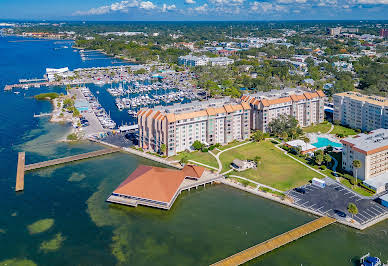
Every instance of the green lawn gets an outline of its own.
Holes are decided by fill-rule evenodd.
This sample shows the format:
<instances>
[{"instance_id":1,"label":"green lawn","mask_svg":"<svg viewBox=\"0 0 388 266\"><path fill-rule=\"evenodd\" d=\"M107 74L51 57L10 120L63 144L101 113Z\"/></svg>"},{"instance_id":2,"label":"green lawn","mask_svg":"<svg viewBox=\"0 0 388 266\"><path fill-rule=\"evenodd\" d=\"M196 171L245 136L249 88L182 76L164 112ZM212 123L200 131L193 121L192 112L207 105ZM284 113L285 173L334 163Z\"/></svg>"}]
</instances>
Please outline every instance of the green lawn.
<instances>
[{"instance_id":1,"label":"green lawn","mask_svg":"<svg viewBox=\"0 0 388 266\"><path fill-rule=\"evenodd\" d=\"M194 151L195 152L188 153L187 152L189 161L190 160L193 160L199 162L213 167L218 168L218 164L215 158L210 154L208 152ZM180 154L170 157L169 156L169 160L177 160L179 161L185 153L178 153Z\"/></svg>"},{"instance_id":2,"label":"green lawn","mask_svg":"<svg viewBox=\"0 0 388 266\"><path fill-rule=\"evenodd\" d=\"M315 133L319 132L321 133L325 133L329 131L331 127L331 124L329 122L325 121L325 122L311 126L303 128L303 131L306 133Z\"/></svg>"},{"instance_id":3,"label":"green lawn","mask_svg":"<svg viewBox=\"0 0 388 266\"><path fill-rule=\"evenodd\" d=\"M374 194L367 190L355 185L354 186L350 184L350 183L347 179L343 178L341 178L341 183L347 187L351 189L357 193L364 196L371 196Z\"/></svg>"},{"instance_id":4,"label":"green lawn","mask_svg":"<svg viewBox=\"0 0 388 266\"><path fill-rule=\"evenodd\" d=\"M223 153L220 157L223 165L223 171L226 171L230 169L230 165L234 158L244 160L253 158L256 156L261 156L261 162L257 169L251 169L241 172L232 171L231 175L239 175L281 190L287 190L305 184L314 177L323 177L283 154L283 152L279 150L269 141L263 141L259 143L254 142Z\"/></svg>"},{"instance_id":5,"label":"green lawn","mask_svg":"<svg viewBox=\"0 0 388 266\"><path fill-rule=\"evenodd\" d=\"M343 134L344 136L355 135L357 134L353 129L349 128L339 125L335 125L333 131L332 130L331 134Z\"/></svg>"},{"instance_id":6,"label":"green lawn","mask_svg":"<svg viewBox=\"0 0 388 266\"><path fill-rule=\"evenodd\" d=\"M222 151L223 150L233 147L237 145L243 144L244 143L248 141L241 141L239 142L232 142L228 144L222 146L218 148L218 149Z\"/></svg>"},{"instance_id":7,"label":"green lawn","mask_svg":"<svg viewBox=\"0 0 388 266\"><path fill-rule=\"evenodd\" d=\"M317 132L323 133L327 133L330 129L332 124L330 122L326 121L323 122L323 123L303 128L303 131L306 133L319 133ZM349 128L339 125L334 125L334 129L329 133L332 134L343 134L344 136L355 135L357 134L353 129Z\"/></svg>"}]
</instances>

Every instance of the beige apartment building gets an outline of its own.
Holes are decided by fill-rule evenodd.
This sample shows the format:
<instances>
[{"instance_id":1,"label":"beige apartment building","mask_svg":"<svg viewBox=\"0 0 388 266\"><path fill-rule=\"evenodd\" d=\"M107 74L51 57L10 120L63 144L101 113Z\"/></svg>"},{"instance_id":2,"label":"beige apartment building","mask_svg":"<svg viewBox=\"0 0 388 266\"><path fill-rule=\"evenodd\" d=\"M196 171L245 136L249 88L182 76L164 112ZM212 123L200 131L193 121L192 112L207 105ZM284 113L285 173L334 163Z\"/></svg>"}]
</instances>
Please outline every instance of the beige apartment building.
<instances>
[{"instance_id":1,"label":"beige apartment building","mask_svg":"<svg viewBox=\"0 0 388 266\"><path fill-rule=\"evenodd\" d=\"M354 137L350 137L342 139L341 142L343 144L342 157L342 168L347 171L353 173L353 176L356 176L356 170L353 166L353 161L358 159L361 163L361 167L357 171L357 178L362 180L365 185L377 192L381 192L385 190L388 183L388 129L381 129L383 128L372 131L368 134L362 133Z\"/></svg>"},{"instance_id":2,"label":"beige apartment building","mask_svg":"<svg viewBox=\"0 0 388 266\"><path fill-rule=\"evenodd\" d=\"M267 92L263 92L242 96L242 101L250 104L251 108L251 125L252 129L267 132L269 123L281 115L292 115L298 120L301 127L305 127L314 124L320 123L324 121L324 102L325 94L321 91L309 91L295 88L293 89L275 90Z\"/></svg>"},{"instance_id":3,"label":"beige apartment building","mask_svg":"<svg viewBox=\"0 0 388 266\"><path fill-rule=\"evenodd\" d=\"M250 132L250 108L249 104L233 100L229 98L215 99L202 102L194 102L187 104L179 104L171 106L162 106L151 109L144 108L138 112L139 138L139 146L149 151L159 152L162 144L165 144L167 148L166 152L168 156L174 155L180 152L191 148L192 144L197 140L210 145L218 143L223 144L236 140L241 140L249 138Z\"/></svg>"},{"instance_id":4,"label":"beige apartment building","mask_svg":"<svg viewBox=\"0 0 388 266\"><path fill-rule=\"evenodd\" d=\"M342 124L350 127L360 129L364 131L369 131L380 128L388 128L388 103L387 98L376 96L369 96L356 92L349 91L333 95L334 112L333 117L334 121L338 121Z\"/></svg>"}]
</instances>

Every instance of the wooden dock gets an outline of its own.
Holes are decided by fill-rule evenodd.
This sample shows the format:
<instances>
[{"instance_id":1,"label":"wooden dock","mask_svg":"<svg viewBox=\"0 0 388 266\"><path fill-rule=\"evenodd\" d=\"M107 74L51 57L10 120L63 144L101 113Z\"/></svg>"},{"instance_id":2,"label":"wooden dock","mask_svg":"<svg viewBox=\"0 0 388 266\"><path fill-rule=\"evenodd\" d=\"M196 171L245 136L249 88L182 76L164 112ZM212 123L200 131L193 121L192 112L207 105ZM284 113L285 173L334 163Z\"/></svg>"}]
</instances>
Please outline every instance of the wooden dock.
<instances>
[{"instance_id":1,"label":"wooden dock","mask_svg":"<svg viewBox=\"0 0 388 266\"><path fill-rule=\"evenodd\" d=\"M19 152L18 155L18 160L17 171L16 182L15 191L20 191L24 190L24 181L25 163L25 152Z\"/></svg>"},{"instance_id":2,"label":"wooden dock","mask_svg":"<svg viewBox=\"0 0 388 266\"><path fill-rule=\"evenodd\" d=\"M111 148L85 153L76 155L47 161L26 165L25 164L25 152L19 152L18 157L18 161L16 181L15 191L20 191L24 190L24 175L25 171L33 170L46 167L72 162L85 159L104 155L114 153L120 151L120 148Z\"/></svg>"},{"instance_id":3,"label":"wooden dock","mask_svg":"<svg viewBox=\"0 0 388 266\"><path fill-rule=\"evenodd\" d=\"M224 266L228 265L240 265L269 252L280 247L311 233L329 225L335 222L337 220L326 216L317 219L280 235L270 239L264 242L249 248L238 253L211 265L220 265Z\"/></svg>"},{"instance_id":4,"label":"wooden dock","mask_svg":"<svg viewBox=\"0 0 388 266\"><path fill-rule=\"evenodd\" d=\"M26 165L25 166L25 171L38 169L41 168L57 165L66 163L85 159L104 155L120 151L120 148L108 148L110 149L106 149L85 153L76 155L57 159L50 160L42 162Z\"/></svg>"}]
</instances>

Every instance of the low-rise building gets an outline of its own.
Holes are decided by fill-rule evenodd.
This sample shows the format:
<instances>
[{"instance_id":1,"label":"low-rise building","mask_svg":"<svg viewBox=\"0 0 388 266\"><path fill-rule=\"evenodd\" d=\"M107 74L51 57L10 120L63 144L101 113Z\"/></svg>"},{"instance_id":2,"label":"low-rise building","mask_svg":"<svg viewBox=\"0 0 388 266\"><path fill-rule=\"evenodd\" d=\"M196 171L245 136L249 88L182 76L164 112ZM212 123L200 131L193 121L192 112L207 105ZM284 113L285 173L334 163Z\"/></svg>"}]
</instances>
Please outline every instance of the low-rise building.
<instances>
[{"instance_id":1,"label":"low-rise building","mask_svg":"<svg viewBox=\"0 0 388 266\"><path fill-rule=\"evenodd\" d=\"M261 92L242 96L242 101L250 104L251 108L251 128L255 130L260 130L264 132L268 132L268 126L271 121L277 118L281 115L292 115L298 120L301 127L309 126L313 124L324 122L324 104L325 94L321 91L310 91L294 88L288 88L290 89L279 90L275 90L267 92Z\"/></svg>"},{"instance_id":2,"label":"low-rise building","mask_svg":"<svg viewBox=\"0 0 388 266\"><path fill-rule=\"evenodd\" d=\"M334 109L334 113L333 117L334 121L338 121L342 124L353 128L357 128L365 131L369 131L380 128L388 128L388 103L387 98L378 96L369 96L356 92L350 91L333 95Z\"/></svg>"},{"instance_id":3,"label":"low-rise building","mask_svg":"<svg viewBox=\"0 0 388 266\"><path fill-rule=\"evenodd\" d=\"M148 206L163 209L170 209L180 192L191 185L196 185L196 183L207 182L211 183L214 178L211 174L206 172L204 167L190 165L186 165L182 170L178 170L165 168L140 165L135 171L114 190L107 200L109 202L136 207L140 205Z\"/></svg>"},{"instance_id":4,"label":"low-rise building","mask_svg":"<svg viewBox=\"0 0 388 266\"><path fill-rule=\"evenodd\" d=\"M208 57L204 56L198 57L200 56L185 55L187 56L180 56L178 59L178 64L186 66L203 66L208 64Z\"/></svg>"},{"instance_id":5,"label":"low-rise building","mask_svg":"<svg viewBox=\"0 0 388 266\"><path fill-rule=\"evenodd\" d=\"M144 149L159 152L161 151L162 144L166 145L166 152L168 156L174 155L179 152L191 149L193 143L197 140L203 143L212 144L218 143L223 144L228 143L234 140L241 140L249 138L250 128L250 105L227 97L220 99L213 99L208 101L194 102L187 104L179 104L171 106L160 106L153 109L142 108L138 113L139 137L139 146Z\"/></svg>"},{"instance_id":6,"label":"low-rise building","mask_svg":"<svg viewBox=\"0 0 388 266\"><path fill-rule=\"evenodd\" d=\"M354 137L350 137L340 140L343 145L342 156L342 168L348 172L352 172L355 177L362 180L365 185L377 192L380 192L386 189L386 184L388 184L388 129L378 129L367 134L361 133ZM361 162L361 167L356 170L353 166L353 160L357 160Z\"/></svg>"},{"instance_id":7,"label":"low-rise building","mask_svg":"<svg viewBox=\"0 0 388 266\"><path fill-rule=\"evenodd\" d=\"M305 154L314 152L317 148L314 146L310 144L298 139L299 140L294 140L286 142L285 145L290 148L300 148L300 152L301 154Z\"/></svg>"},{"instance_id":8,"label":"low-rise building","mask_svg":"<svg viewBox=\"0 0 388 266\"><path fill-rule=\"evenodd\" d=\"M234 60L226 57L218 57L210 58L206 56L196 56L189 55L185 56L180 56L178 59L178 64L186 66L202 66L206 65L217 66L226 66L234 63Z\"/></svg>"}]
</instances>

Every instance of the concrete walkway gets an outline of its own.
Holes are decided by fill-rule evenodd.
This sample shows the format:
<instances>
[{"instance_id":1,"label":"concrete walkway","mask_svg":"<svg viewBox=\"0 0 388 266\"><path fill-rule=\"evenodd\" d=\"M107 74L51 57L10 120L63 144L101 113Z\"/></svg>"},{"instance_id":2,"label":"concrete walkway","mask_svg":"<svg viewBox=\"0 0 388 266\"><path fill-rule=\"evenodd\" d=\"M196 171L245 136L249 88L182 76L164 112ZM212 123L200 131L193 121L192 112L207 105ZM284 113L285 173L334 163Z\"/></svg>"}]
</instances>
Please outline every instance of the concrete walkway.
<instances>
[{"instance_id":1,"label":"concrete walkway","mask_svg":"<svg viewBox=\"0 0 388 266\"><path fill-rule=\"evenodd\" d=\"M279 190L275 188L271 187L267 185L262 184L247 178L235 175L231 175L229 176L245 180L255 184L258 185L258 189L260 187L264 187L272 190L275 191L282 193L284 193L284 191Z\"/></svg>"},{"instance_id":2,"label":"concrete walkway","mask_svg":"<svg viewBox=\"0 0 388 266\"><path fill-rule=\"evenodd\" d=\"M329 131L326 132L326 134L330 134L334 128L334 124L331 124L331 129L330 127Z\"/></svg>"},{"instance_id":3,"label":"concrete walkway","mask_svg":"<svg viewBox=\"0 0 388 266\"><path fill-rule=\"evenodd\" d=\"M201 165L208 168L216 170L218 170L218 168L213 167L199 162L192 160L188 160L188 161L196 164Z\"/></svg>"},{"instance_id":4,"label":"concrete walkway","mask_svg":"<svg viewBox=\"0 0 388 266\"><path fill-rule=\"evenodd\" d=\"M340 180L336 172L336 169L338 165L338 162L334 157L330 156L334 162L334 164L332 168L332 169L334 173L332 174L336 177L336 181L339 182L340 182Z\"/></svg>"},{"instance_id":5,"label":"concrete walkway","mask_svg":"<svg viewBox=\"0 0 388 266\"><path fill-rule=\"evenodd\" d=\"M245 145L249 143L251 143L251 141L250 141L240 144L237 145L226 149L224 150L222 150L217 154L216 155L210 151L209 152L217 161L219 167L218 168L217 174L220 174L222 170L222 163L220 159L219 158L221 154L225 152L239 147Z\"/></svg>"}]
</instances>

